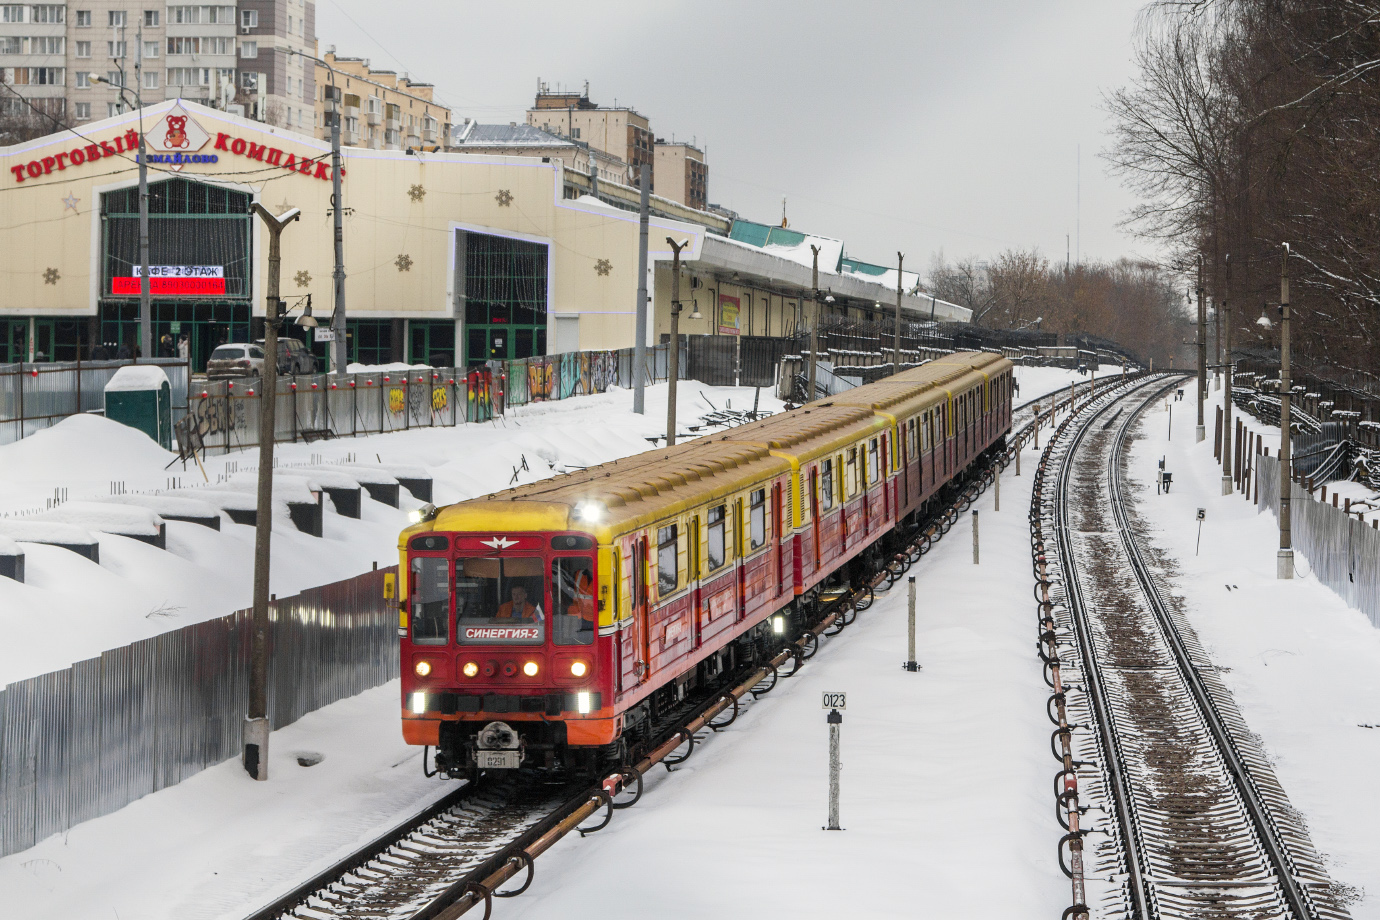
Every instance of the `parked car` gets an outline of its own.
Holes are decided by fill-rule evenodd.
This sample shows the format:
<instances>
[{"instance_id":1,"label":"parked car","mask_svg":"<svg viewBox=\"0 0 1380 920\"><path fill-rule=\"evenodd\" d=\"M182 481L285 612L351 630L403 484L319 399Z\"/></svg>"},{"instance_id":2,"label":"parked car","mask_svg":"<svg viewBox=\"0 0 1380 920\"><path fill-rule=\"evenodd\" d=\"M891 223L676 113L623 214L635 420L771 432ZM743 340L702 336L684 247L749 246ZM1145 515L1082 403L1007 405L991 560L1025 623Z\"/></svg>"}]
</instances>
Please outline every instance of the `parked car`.
<instances>
[{"instance_id":1,"label":"parked car","mask_svg":"<svg viewBox=\"0 0 1380 920\"><path fill-rule=\"evenodd\" d=\"M315 359L304 343L297 339L281 336L278 340L278 374L311 374L315 372ZM262 348L264 341L259 339L258 345Z\"/></svg>"},{"instance_id":2,"label":"parked car","mask_svg":"<svg viewBox=\"0 0 1380 920\"><path fill-rule=\"evenodd\" d=\"M264 367L265 353L260 345L249 343L226 343L215 348L208 360L206 373L209 379L236 377L261 377Z\"/></svg>"}]
</instances>

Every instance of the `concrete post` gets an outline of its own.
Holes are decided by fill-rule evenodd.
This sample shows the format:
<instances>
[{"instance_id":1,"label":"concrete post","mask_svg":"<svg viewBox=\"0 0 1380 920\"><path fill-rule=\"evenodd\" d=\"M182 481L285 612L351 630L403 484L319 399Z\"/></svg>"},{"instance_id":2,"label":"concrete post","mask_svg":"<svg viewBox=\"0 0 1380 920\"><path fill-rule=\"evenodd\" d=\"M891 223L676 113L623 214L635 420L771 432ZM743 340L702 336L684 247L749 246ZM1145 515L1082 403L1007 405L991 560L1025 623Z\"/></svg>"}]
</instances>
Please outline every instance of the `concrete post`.
<instances>
[{"instance_id":1,"label":"concrete post","mask_svg":"<svg viewBox=\"0 0 1380 920\"><path fill-rule=\"evenodd\" d=\"M916 585L914 576L909 576L908 581L908 659L903 666L908 671L914 672L920 669L916 657Z\"/></svg>"},{"instance_id":2,"label":"concrete post","mask_svg":"<svg viewBox=\"0 0 1380 920\"><path fill-rule=\"evenodd\" d=\"M633 411L637 414L645 414L646 349L648 317L648 300L647 277L650 192L650 169L645 165L639 168L640 202L639 257L637 299L635 315L635 329L633 383Z\"/></svg>"},{"instance_id":3,"label":"concrete post","mask_svg":"<svg viewBox=\"0 0 1380 920\"><path fill-rule=\"evenodd\" d=\"M973 509L971 517L972 525L973 551L973 565L979 565L979 514L977 509Z\"/></svg>"},{"instance_id":4,"label":"concrete post","mask_svg":"<svg viewBox=\"0 0 1380 920\"><path fill-rule=\"evenodd\" d=\"M842 714L835 708L829 712L827 719L829 730L829 766L830 770L829 789L828 820L827 830L842 830L839 824L840 760L840 734Z\"/></svg>"}]
</instances>

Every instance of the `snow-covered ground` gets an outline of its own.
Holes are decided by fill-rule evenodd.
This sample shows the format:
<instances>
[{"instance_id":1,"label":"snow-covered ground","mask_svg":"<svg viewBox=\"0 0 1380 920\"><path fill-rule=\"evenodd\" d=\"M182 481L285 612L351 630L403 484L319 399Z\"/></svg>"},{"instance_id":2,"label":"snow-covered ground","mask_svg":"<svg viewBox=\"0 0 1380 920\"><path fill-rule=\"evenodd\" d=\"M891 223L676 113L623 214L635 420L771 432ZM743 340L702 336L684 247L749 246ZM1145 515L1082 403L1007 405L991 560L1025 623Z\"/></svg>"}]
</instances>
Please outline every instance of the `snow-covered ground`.
<instances>
[{"instance_id":1,"label":"snow-covered ground","mask_svg":"<svg viewBox=\"0 0 1380 920\"><path fill-rule=\"evenodd\" d=\"M1131 454L1131 475L1140 488L1142 514L1158 531L1155 542L1177 560L1175 585L1187 601L1187 616L1229 686L1251 730L1262 737L1264 748L1292 804L1305 815L1314 841L1335 880L1365 892L1364 899L1351 907L1354 918L1380 918L1380 851L1374 831L1380 824L1380 790L1374 779L1380 767L1380 634L1359 611L1347 607L1336 594L1310 577L1309 559L1297 553L1298 578L1283 583L1275 578L1279 523L1270 511L1260 512L1240 494L1221 496L1221 467L1212 459L1212 398L1221 401L1221 391L1209 391L1206 440L1194 442L1196 384L1187 382L1183 401L1173 403L1172 441L1164 402L1145 414L1142 434ZM1170 494L1155 495L1155 475L1162 456L1174 478ZM1277 455L1279 431L1250 420L1248 427L1263 434L1272 455ZM1196 549L1198 507L1207 509L1200 549Z\"/></svg>"},{"instance_id":2,"label":"snow-covered ground","mask_svg":"<svg viewBox=\"0 0 1380 920\"><path fill-rule=\"evenodd\" d=\"M938 912L1007 916L1054 916L1067 904L1068 886L1057 868L1043 689L1033 648L1035 619L1028 564L1029 475L1003 478L1003 511L993 512L991 490L980 501L983 565L973 567L968 519L918 565L920 674L905 673L905 591L901 584L824 647L805 670L747 709L738 723L710 738L683 768L649 777L647 796L605 831L582 841L573 835L542 860L532 891L499 909L509 916L640 917L655 902L658 916L699 917L735 904L733 914L909 917L921 902ZM402 744L397 724L397 684L392 683L323 709L274 734L269 783L255 784L231 761L0 861L7 914L28 918L106 916L139 919L238 917L451 788L422 776L419 752ZM645 418L631 416L626 391L530 407L503 422L279 448L286 462L353 453L428 467L442 502L503 487L524 453L536 474L547 474L545 462L589 463L638 450L663 427L665 387L649 389ZM391 553L402 512L373 504L375 518L361 523L328 515L328 527L359 528L321 541L275 525L279 564L312 542L347 558L312 560L328 577L284 573L302 581L273 583L279 593L354 573ZM61 624L66 631L123 616L106 634L114 645L168 626L140 612L158 593L130 577L133 562L120 572L72 572L65 587L86 603ZM97 496L116 475L134 488L161 486L163 454L134 461L101 447L117 471L80 464L46 469L34 450L28 492L0 493L0 500L50 493L52 477L64 477L75 500L83 484ZM828 738L818 691L843 689L850 697L843 733L842 833L824 833ZM224 560L223 599L206 616L247 604L251 529L225 522L220 535L200 527L208 539L244 532L241 555ZM752 390L724 391L687 383L678 400L682 421L706 411L701 392L716 405L750 406ZM1022 400L1065 386L1078 374L1021 368ZM165 578L170 555L189 567L199 562L135 543L136 565ZM0 594L0 631L31 641L42 632L21 632L10 595ZM11 668L33 674L56 665L31 666L22 655L0 651ZM326 754L317 767L298 767L294 754L308 750ZM688 865L714 886L680 885ZM609 866L623 886L617 898L608 895ZM230 455L244 470L254 452ZM13 461L0 449L0 476ZM208 579L201 567L179 577Z\"/></svg>"}]
</instances>

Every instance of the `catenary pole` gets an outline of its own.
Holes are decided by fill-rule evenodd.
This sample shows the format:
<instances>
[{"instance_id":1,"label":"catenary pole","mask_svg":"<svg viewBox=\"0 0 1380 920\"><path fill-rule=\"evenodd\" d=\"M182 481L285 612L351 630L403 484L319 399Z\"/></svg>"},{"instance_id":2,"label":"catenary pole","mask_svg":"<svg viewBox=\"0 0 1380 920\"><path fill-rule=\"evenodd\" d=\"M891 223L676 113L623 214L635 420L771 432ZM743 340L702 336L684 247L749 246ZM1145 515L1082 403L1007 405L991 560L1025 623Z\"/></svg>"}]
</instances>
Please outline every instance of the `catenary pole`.
<instances>
[{"instance_id":1,"label":"catenary pole","mask_svg":"<svg viewBox=\"0 0 1380 920\"><path fill-rule=\"evenodd\" d=\"M897 296L895 314L895 332L893 374L899 374L901 369L901 333L903 286L903 266L904 254L898 250L898 267Z\"/></svg>"},{"instance_id":2,"label":"catenary pole","mask_svg":"<svg viewBox=\"0 0 1380 920\"><path fill-rule=\"evenodd\" d=\"M689 240L678 243L669 236L666 240L673 250L673 260L671 286L671 308L670 341L668 353L668 398L667 421L667 446L674 446L676 442L677 380L679 372L679 316L682 308L679 297L680 289L680 263L681 251L690 244Z\"/></svg>"},{"instance_id":3,"label":"catenary pole","mask_svg":"<svg viewBox=\"0 0 1380 920\"><path fill-rule=\"evenodd\" d=\"M301 215L295 208L276 217L256 201L253 207L265 224L270 235L265 318L264 362L259 395L259 461L256 510L249 708L243 731L243 766L255 780L266 781L270 730L267 710L270 544L272 525L272 485L277 375L277 333L281 315L279 300L281 266L280 235L285 227Z\"/></svg>"},{"instance_id":4,"label":"catenary pole","mask_svg":"<svg viewBox=\"0 0 1380 920\"><path fill-rule=\"evenodd\" d=\"M1225 255L1225 295L1221 305L1223 329L1222 349L1223 353L1222 370L1225 380L1225 387L1223 405L1222 472L1221 495L1233 494L1231 429L1232 421L1232 360L1231 343L1232 339L1231 318L1231 265L1230 252Z\"/></svg>"},{"instance_id":5,"label":"catenary pole","mask_svg":"<svg viewBox=\"0 0 1380 920\"><path fill-rule=\"evenodd\" d=\"M1288 243L1284 243L1281 273L1281 336L1280 359L1281 438L1279 456L1280 478L1279 484L1280 504L1279 512L1280 546L1277 555L1277 578L1286 580L1294 578L1294 556L1291 537L1291 500L1292 484L1290 326L1290 304L1288 262L1290 248Z\"/></svg>"},{"instance_id":6,"label":"catenary pole","mask_svg":"<svg viewBox=\"0 0 1380 920\"><path fill-rule=\"evenodd\" d=\"M650 170L645 164L639 167L640 211L638 281L635 328L633 382L634 386L633 411L637 414L645 414L645 374L648 315L648 300L647 277L650 192Z\"/></svg>"},{"instance_id":7,"label":"catenary pole","mask_svg":"<svg viewBox=\"0 0 1380 920\"><path fill-rule=\"evenodd\" d=\"M818 260L820 248L812 243L811 248L813 256L812 279L812 299L813 303L810 330L810 356L808 366L808 376L806 402L812 402L816 397L816 371L818 360L817 354L818 342L818 329L820 318L820 302L818 280Z\"/></svg>"},{"instance_id":8,"label":"catenary pole","mask_svg":"<svg viewBox=\"0 0 1380 920\"><path fill-rule=\"evenodd\" d=\"M1197 291L1198 329L1197 344L1198 372L1197 415L1196 442L1205 441L1205 429L1206 367L1207 358L1206 343L1206 313L1204 283L1204 256L1200 252L1197 257L1198 268L1197 277Z\"/></svg>"}]
</instances>

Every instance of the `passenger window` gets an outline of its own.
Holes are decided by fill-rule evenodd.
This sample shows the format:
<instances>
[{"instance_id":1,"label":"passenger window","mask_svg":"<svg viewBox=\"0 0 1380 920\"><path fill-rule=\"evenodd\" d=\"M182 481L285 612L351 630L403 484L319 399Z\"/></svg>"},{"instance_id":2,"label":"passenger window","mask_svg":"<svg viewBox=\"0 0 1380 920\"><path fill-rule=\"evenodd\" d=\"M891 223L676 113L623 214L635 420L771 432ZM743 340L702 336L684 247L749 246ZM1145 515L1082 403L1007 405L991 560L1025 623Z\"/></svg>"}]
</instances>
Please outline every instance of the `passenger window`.
<instances>
[{"instance_id":1,"label":"passenger window","mask_svg":"<svg viewBox=\"0 0 1380 920\"><path fill-rule=\"evenodd\" d=\"M820 511L828 511L833 507L835 494L834 489L835 488L832 462L832 458L823 461L820 485Z\"/></svg>"},{"instance_id":2,"label":"passenger window","mask_svg":"<svg viewBox=\"0 0 1380 920\"><path fill-rule=\"evenodd\" d=\"M878 442L875 438L870 440L867 451L867 484L872 485L879 481L880 477L879 471Z\"/></svg>"},{"instance_id":3,"label":"passenger window","mask_svg":"<svg viewBox=\"0 0 1380 920\"><path fill-rule=\"evenodd\" d=\"M845 497L851 498L858 491L858 477L857 448L850 448L847 454L845 468Z\"/></svg>"},{"instance_id":4,"label":"passenger window","mask_svg":"<svg viewBox=\"0 0 1380 920\"><path fill-rule=\"evenodd\" d=\"M658 530L658 591L661 596L667 596L678 588L678 528L676 523Z\"/></svg>"},{"instance_id":5,"label":"passenger window","mask_svg":"<svg viewBox=\"0 0 1380 920\"><path fill-rule=\"evenodd\" d=\"M436 557L413 557L411 569L411 594L410 611L413 643L424 645L445 645L448 641L450 588L448 570L448 559Z\"/></svg>"},{"instance_id":6,"label":"passenger window","mask_svg":"<svg viewBox=\"0 0 1380 920\"><path fill-rule=\"evenodd\" d=\"M766 489L755 490L751 495L750 512L750 547L754 550L765 543L766 495Z\"/></svg>"},{"instance_id":7,"label":"passenger window","mask_svg":"<svg viewBox=\"0 0 1380 920\"><path fill-rule=\"evenodd\" d=\"M708 522L707 531L707 561L708 567L712 572L725 564L725 506L721 505L709 509L707 517Z\"/></svg>"},{"instance_id":8,"label":"passenger window","mask_svg":"<svg viewBox=\"0 0 1380 920\"><path fill-rule=\"evenodd\" d=\"M554 558L551 563L551 584L553 607L553 640L556 645L592 645L595 633L597 608L595 603L594 570L592 559L584 557Z\"/></svg>"}]
</instances>

